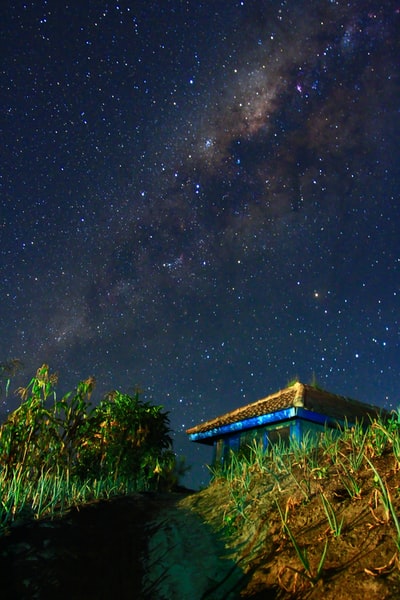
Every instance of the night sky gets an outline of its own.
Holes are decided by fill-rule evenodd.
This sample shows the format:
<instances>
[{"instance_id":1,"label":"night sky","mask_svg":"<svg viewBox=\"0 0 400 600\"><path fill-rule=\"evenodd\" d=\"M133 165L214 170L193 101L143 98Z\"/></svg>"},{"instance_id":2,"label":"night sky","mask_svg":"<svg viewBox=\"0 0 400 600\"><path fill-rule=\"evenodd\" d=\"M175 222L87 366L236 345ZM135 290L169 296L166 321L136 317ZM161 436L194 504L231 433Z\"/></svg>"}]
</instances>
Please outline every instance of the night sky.
<instances>
[{"instance_id":1,"label":"night sky","mask_svg":"<svg viewBox=\"0 0 400 600\"><path fill-rule=\"evenodd\" d=\"M22 378L25 385L44 361L58 374L60 396L91 374L97 379L96 403L111 388L129 392L139 385L145 400L165 406L175 432L175 451L194 466L188 482L195 486L208 477L200 465L211 460L210 450L187 441L184 429L278 390L296 376L306 384L314 377L327 390L390 408L399 406L400 350L400 145L400 3L396 1L289 0L285 1L172 0L124 2L59 2L2 2L0 59L1 63L0 362L16 357L24 362ZM17 401L9 396L6 407L9 411Z\"/></svg>"}]
</instances>

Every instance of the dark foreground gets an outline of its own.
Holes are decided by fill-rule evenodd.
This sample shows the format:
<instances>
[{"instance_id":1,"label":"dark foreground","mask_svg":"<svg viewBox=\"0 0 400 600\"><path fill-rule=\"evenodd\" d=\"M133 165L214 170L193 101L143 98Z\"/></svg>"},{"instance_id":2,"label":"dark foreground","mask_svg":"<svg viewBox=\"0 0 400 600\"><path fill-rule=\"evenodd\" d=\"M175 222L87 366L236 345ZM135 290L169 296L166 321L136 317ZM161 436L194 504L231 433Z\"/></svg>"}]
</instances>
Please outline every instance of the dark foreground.
<instances>
[{"instance_id":1,"label":"dark foreground","mask_svg":"<svg viewBox=\"0 0 400 600\"><path fill-rule=\"evenodd\" d=\"M177 493L163 494L141 494L99 502L71 510L64 517L53 520L29 521L14 526L0 540L1 600L66 599L82 600L167 599L190 600L204 598L214 599L237 598L244 574L230 561L223 558L224 546L196 515L177 506L185 495Z\"/></svg>"},{"instance_id":2,"label":"dark foreground","mask_svg":"<svg viewBox=\"0 0 400 600\"><path fill-rule=\"evenodd\" d=\"M84 599L98 598L102 599L139 597L143 575L142 557L146 548L147 524L162 508L173 505L175 499L174 495L157 496L149 494L138 494L131 497L118 498L110 501L100 501L79 509L74 508L65 516L59 519L27 522L12 528L7 536L0 538L1 599L65 598Z\"/></svg>"}]
</instances>

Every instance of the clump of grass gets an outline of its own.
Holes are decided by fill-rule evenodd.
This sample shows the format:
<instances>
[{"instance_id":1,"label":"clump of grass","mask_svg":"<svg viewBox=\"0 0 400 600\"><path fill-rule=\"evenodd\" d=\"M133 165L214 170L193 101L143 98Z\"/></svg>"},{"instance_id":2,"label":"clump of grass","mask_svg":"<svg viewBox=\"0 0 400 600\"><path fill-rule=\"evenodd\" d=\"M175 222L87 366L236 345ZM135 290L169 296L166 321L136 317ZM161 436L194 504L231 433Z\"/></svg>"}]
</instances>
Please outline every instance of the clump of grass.
<instances>
[{"instance_id":1,"label":"clump of grass","mask_svg":"<svg viewBox=\"0 0 400 600\"><path fill-rule=\"evenodd\" d=\"M282 523L284 530L287 534L292 544L296 554L300 562L303 567L304 571L300 571L292 567L286 567L305 577L313 586L318 582L322 575L323 569L325 563L329 542L327 538L325 541L325 545L316 569L313 569L309 560L306 548L301 548L293 532L288 523L288 510L287 508L284 514L278 502L276 500L276 505L281 518Z\"/></svg>"},{"instance_id":2,"label":"clump of grass","mask_svg":"<svg viewBox=\"0 0 400 600\"><path fill-rule=\"evenodd\" d=\"M374 474L374 482L378 487L380 492L382 504L383 504L385 513L386 521L388 522L391 516L396 529L397 534L396 541L396 545L398 553L400 553L400 523L397 514L396 510L393 504L391 495L389 490L378 471L372 462L367 458L366 459L372 470Z\"/></svg>"},{"instance_id":3,"label":"clump of grass","mask_svg":"<svg viewBox=\"0 0 400 600\"><path fill-rule=\"evenodd\" d=\"M313 482L316 476L316 471L319 470L319 440L307 431L300 441L295 438L291 438L286 457L287 470L290 476L304 497L306 503L310 500L312 493Z\"/></svg>"},{"instance_id":4,"label":"clump of grass","mask_svg":"<svg viewBox=\"0 0 400 600\"><path fill-rule=\"evenodd\" d=\"M348 464L353 474L359 471L363 463L367 443L367 439L369 436L369 428L363 428L360 423L356 423L353 427L349 428L347 425L343 431L341 439L341 444L342 450L339 451L339 454Z\"/></svg>"},{"instance_id":5,"label":"clump of grass","mask_svg":"<svg viewBox=\"0 0 400 600\"><path fill-rule=\"evenodd\" d=\"M245 511L247 503L247 495L249 491L252 478L249 466L250 465L249 461L245 458L240 459L236 454L232 452L229 461L227 479L230 485L229 488L230 491L231 503L228 519L226 514L226 520L232 523L238 515L241 519L246 519Z\"/></svg>"},{"instance_id":6,"label":"clump of grass","mask_svg":"<svg viewBox=\"0 0 400 600\"><path fill-rule=\"evenodd\" d=\"M327 497L322 491L320 495L321 502L329 524L330 530L334 537L340 536L343 526L344 521L344 517L339 521L336 514L332 504Z\"/></svg>"},{"instance_id":7,"label":"clump of grass","mask_svg":"<svg viewBox=\"0 0 400 600\"><path fill-rule=\"evenodd\" d=\"M379 419L372 422L370 429L374 441L372 454L375 456L381 456L384 450L388 447L390 447L396 460L397 468L400 468L400 410L392 412L390 419L385 420Z\"/></svg>"},{"instance_id":8,"label":"clump of grass","mask_svg":"<svg viewBox=\"0 0 400 600\"><path fill-rule=\"evenodd\" d=\"M362 492L362 486L354 475L347 470L346 466L343 462L339 461L338 463L337 474L340 481L346 490L352 500L360 500Z\"/></svg>"}]
</instances>

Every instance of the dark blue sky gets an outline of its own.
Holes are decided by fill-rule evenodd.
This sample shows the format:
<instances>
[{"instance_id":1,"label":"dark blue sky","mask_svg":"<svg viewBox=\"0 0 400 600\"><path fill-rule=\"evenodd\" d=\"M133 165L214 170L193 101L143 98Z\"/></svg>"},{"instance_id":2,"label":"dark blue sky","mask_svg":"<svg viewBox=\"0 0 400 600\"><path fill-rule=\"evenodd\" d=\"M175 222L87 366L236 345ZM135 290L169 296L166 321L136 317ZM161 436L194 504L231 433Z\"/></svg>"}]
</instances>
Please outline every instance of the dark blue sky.
<instances>
[{"instance_id":1,"label":"dark blue sky","mask_svg":"<svg viewBox=\"0 0 400 600\"><path fill-rule=\"evenodd\" d=\"M44 361L60 374L60 395L91 374L97 378L97 399L113 387L125 391L140 385L146 399L165 406L176 434L175 450L195 465L190 482L199 483L202 464L211 454L186 441L185 428L278 390L295 376L308 383L314 374L322 388L390 408L398 407L400 266L399 139L399 3L320 1L203 2L168 0L161 2L11 2L1 9L1 203L0 224L1 362L16 357L24 362L25 384Z\"/></svg>"}]
</instances>

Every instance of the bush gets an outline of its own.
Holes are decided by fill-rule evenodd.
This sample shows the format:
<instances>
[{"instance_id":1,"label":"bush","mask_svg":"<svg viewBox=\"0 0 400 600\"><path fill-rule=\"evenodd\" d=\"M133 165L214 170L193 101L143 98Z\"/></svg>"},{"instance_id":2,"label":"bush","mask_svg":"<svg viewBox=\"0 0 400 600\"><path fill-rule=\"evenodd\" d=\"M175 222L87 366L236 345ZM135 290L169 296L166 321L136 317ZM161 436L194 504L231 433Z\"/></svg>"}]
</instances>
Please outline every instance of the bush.
<instances>
[{"instance_id":1,"label":"bush","mask_svg":"<svg viewBox=\"0 0 400 600\"><path fill-rule=\"evenodd\" d=\"M95 409L89 401L96 382L93 378L80 382L75 391L67 394L59 401L56 397L57 376L50 373L48 365L43 364L27 387L18 390L22 400L21 405L11 414L0 428L0 467L3 478L12 477L16 470L30 481L39 480L43 473L56 476L62 472L69 478L76 478L80 480L110 478L115 480L128 479L134 482L136 489L157 488L161 479L168 479L174 464L168 414L161 411L163 406L153 406L140 400L138 391L132 396L116 391L110 392Z\"/></svg>"}]
</instances>

